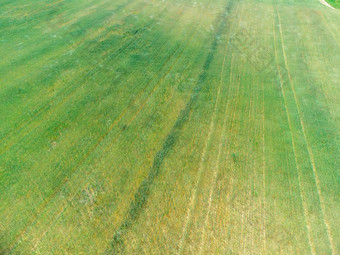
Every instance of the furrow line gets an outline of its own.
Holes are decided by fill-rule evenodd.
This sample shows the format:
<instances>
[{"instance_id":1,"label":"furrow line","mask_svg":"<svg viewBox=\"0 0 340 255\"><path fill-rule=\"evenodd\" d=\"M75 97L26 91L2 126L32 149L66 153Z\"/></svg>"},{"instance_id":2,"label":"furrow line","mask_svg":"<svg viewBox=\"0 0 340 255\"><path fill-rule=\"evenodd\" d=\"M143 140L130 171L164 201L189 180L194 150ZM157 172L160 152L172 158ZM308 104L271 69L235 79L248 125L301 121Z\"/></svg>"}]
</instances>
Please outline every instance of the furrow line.
<instances>
[{"instance_id":1,"label":"furrow line","mask_svg":"<svg viewBox=\"0 0 340 255\"><path fill-rule=\"evenodd\" d=\"M218 154L217 158L215 162L215 170L214 168L212 187L211 186L208 203L208 208L206 214L202 233L201 238L201 242L199 246L199 253L197 254L202 254L205 243L206 225L207 227L208 220L209 218L213 195L216 184L218 173L219 175L220 165L220 161L223 142L224 144L225 137L227 117L226 113L228 112L228 104L229 106L228 102L225 111L222 129L221 140L219 145ZM228 44L227 42L225 47L223 60L220 75L220 81L218 94L219 96L220 90L221 86L222 88L223 78L223 74L226 56Z\"/></svg>"}]
</instances>

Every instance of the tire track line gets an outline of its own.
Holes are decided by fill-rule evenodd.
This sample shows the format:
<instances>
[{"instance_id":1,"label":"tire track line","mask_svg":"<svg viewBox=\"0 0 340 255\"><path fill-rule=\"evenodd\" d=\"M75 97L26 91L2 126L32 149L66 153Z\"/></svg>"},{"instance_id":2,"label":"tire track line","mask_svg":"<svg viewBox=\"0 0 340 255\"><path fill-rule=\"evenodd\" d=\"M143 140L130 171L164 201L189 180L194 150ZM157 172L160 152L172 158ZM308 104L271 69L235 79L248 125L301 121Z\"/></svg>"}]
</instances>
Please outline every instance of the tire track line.
<instances>
[{"instance_id":1,"label":"tire track line","mask_svg":"<svg viewBox=\"0 0 340 255\"><path fill-rule=\"evenodd\" d=\"M293 131L290 117L288 111L285 92L283 88L283 81L282 76L279 65L278 58L277 46L275 28L275 23L273 23L273 30L274 44L275 54L276 64L279 76L280 82L280 87L283 98L285 109L285 111L290 131L291 134L292 144L294 155L295 165L296 165L299 188L300 197L302 204L304 217L309 246L312 255L316 255L315 251L315 247L313 247L310 234L311 232L311 225L309 217L307 208L308 208L306 203L304 199L302 184L301 179L301 170L298 163L297 158L297 156L295 144L295 140L293 135Z\"/></svg>"},{"instance_id":2,"label":"tire track line","mask_svg":"<svg viewBox=\"0 0 340 255\"><path fill-rule=\"evenodd\" d=\"M220 95L221 85L220 83L217 93L216 99L212 116L210 123L208 135L206 140L205 143L201 156L198 173L196 178L197 180L195 185L193 194L191 198L187 213L187 215L184 226L181 239L179 245L179 249L177 254L181 254L185 241L188 229L191 222L192 214L192 212L196 206L196 201L199 185L200 187L201 182L201 178L204 171L203 165L206 159L207 149L211 139L211 136L215 126L216 118L217 107L220 99Z\"/></svg>"},{"instance_id":3,"label":"tire track line","mask_svg":"<svg viewBox=\"0 0 340 255\"><path fill-rule=\"evenodd\" d=\"M265 99L264 90L265 92L264 84L264 80L262 83L262 102L263 100L262 109L262 158L262 172L263 192L263 218L262 222L263 226L263 241L264 255L268 254L267 253L266 236L266 174L266 160L265 133Z\"/></svg>"},{"instance_id":4,"label":"tire track line","mask_svg":"<svg viewBox=\"0 0 340 255\"><path fill-rule=\"evenodd\" d=\"M258 167L257 156L256 157L254 153L252 153L252 166L251 166L253 171L252 184L251 191L250 189L251 194L252 210L251 208L252 215L251 219L252 225L252 234L251 251L254 251L256 247L255 246L255 239L256 239L258 235L254 235L256 234L258 225L257 224L257 219L259 218L260 223L262 218L261 212L262 202L262 198L258 204L256 194L257 186L256 188L257 181L257 177L256 179ZM258 105L258 96L259 98L257 83L254 77L252 77L252 88L254 85L253 102L253 108L252 117L254 129L253 133L254 133L252 146L253 144L253 150L257 150L256 138L258 137L257 122L258 108L257 103ZM260 225L261 229L262 225Z\"/></svg>"},{"instance_id":5,"label":"tire track line","mask_svg":"<svg viewBox=\"0 0 340 255\"><path fill-rule=\"evenodd\" d=\"M231 123L230 134L233 134L233 130L235 133L227 139L231 142L228 143L227 154L225 160L226 164L230 163L229 164L232 169L232 174L230 178L230 189L228 193L226 198L227 202L226 211L226 217L227 225L230 220L230 214L232 213L228 213L228 204L231 204L231 197L234 190L235 170L234 166L233 168L233 163L232 159L229 163L229 159L231 148L231 143L235 142L234 139L235 139L237 134L236 123L236 111L239 103L240 81L239 76L236 81L235 83L233 80L233 64L231 62L230 73L230 82L229 80L230 86L231 86L237 83L237 87L233 97L233 102L229 103L234 104L233 107ZM228 229L229 225L228 224L225 232L228 233ZM233 55L232 53L231 59L233 60ZM238 126L239 130L240 126Z\"/></svg>"},{"instance_id":6,"label":"tire track line","mask_svg":"<svg viewBox=\"0 0 340 255\"><path fill-rule=\"evenodd\" d=\"M252 214L251 217L252 235L252 239L250 251L251 253L256 250L261 250L261 244L258 243L261 242L261 234L258 234L262 227L261 221L262 219L262 199L257 197L257 190L259 185L259 195L262 190L262 186L258 179L257 178L261 176L257 174L259 169L262 175L262 162L254 152L258 151L257 144L257 138L262 136L259 132L258 127L258 121L257 117L261 112L258 104L262 101L259 100L260 96L258 84L255 77L252 77L251 82L253 88L254 86L253 101L253 109L252 113L253 129L252 149L251 153L252 159L251 169L253 175L251 179L252 181L251 186L252 184L251 190L250 188L252 206L251 210ZM260 182L263 180L260 178Z\"/></svg>"},{"instance_id":7,"label":"tire track line","mask_svg":"<svg viewBox=\"0 0 340 255\"><path fill-rule=\"evenodd\" d=\"M242 108L243 108L242 114L246 115L246 110L248 110L248 116L241 115L243 120L247 120L247 122L244 121L243 124L248 128L242 127L242 135L239 137L245 137L244 129L247 129L246 136L246 146L242 147L242 151L246 151L246 156L244 160L244 164L245 165L241 166L240 173L243 180L242 184L242 199L241 204L242 210L241 208L242 213L241 222L241 234L239 240L239 248L240 254L245 254L246 250L247 241L247 235L249 234L247 222L248 221L249 205L248 206L249 200L249 179L248 167L249 161L250 139L250 129L249 124L251 105L251 100L250 96L246 102L246 95L247 97L246 91L250 90L250 95L252 90L252 89L249 85L249 88L246 87L247 83L245 83L243 87L243 94L240 95L244 97L243 102ZM241 251L242 248L242 253Z\"/></svg>"},{"instance_id":8,"label":"tire track line","mask_svg":"<svg viewBox=\"0 0 340 255\"><path fill-rule=\"evenodd\" d=\"M219 175L220 167L220 162L222 149L222 145L224 144L226 128L227 117L226 113L228 112L228 108L229 104L228 102L225 111L222 129L221 140L219 146L217 160L216 158L214 170L212 186L210 190L209 198L208 203L208 208L206 214L202 233L201 238L201 242L199 246L199 253L197 254L202 254L205 243L206 228L209 218L212 201L213 195L215 189L218 173ZM228 41L226 43L226 47L225 47L223 60L220 74L220 78L218 95L218 97L223 83L223 74L226 56L227 53Z\"/></svg>"},{"instance_id":9,"label":"tire track line","mask_svg":"<svg viewBox=\"0 0 340 255\"><path fill-rule=\"evenodd\" d=\"M251 84L249 81L249 87L247 91L250 91L249 96L246 93L245 96L249 97L248 105L248 114L247 118L248 122L247 133L247 153L246 160L247 164L244 168L246 176L246 186L245 197L246 201L243 204L243 214L245 215L243 224L245 231L243 241L242 239L243 245L243 254L249 254L248 247L249 243L251 243L247 241L252 238L252 234L254 226L253 225L250 218L251 213L252 213L250 209L253 202L251 195L251 188L250 188L252 180L252 172L251 174L252 166L252 162L251 148L252 150L251 141L251 135L253 134L254 130L252 123L251 124L254 108L254 99L251 97L254 92L254 86L251 86Z\"/></svg>"},{"instance_id":10,"label":"tire track line","mask_svg":"<svg viewBox=\"0 0 340 255\"><path fill-rule=\"evenodd\" d=\"M249 194L248 218L249 221L248 226L251 228L248 232L250 241L248 244L248 254L254 252L254 240L256 224L255 223L256 214L255 209L255 199L254 195L255 189L255 183L256 177L254 177L256 173L255 174L256 166L256 158L252 152L255 148L256 130L255 114L257 109L256 104L257 88L253 76L249 82L249 83L253 91L249 96L251 100L249 115L249 130L252 126L252 133L249 145L250 160L249 169L250 183L248 192Z\"/></svg>"},{"instance_id":11,"label":"tire track line","mask_svg":"<svg viewBox=\"0 0 340 255\"><path fill-rule=\"evenodd\" d=\"M303 119L298 101L296 93L292 79L289 69L285 50L284 41L282 30L280 15L276 6L276 12L278 16L279 23L279 27L281 42L282 50L284 58L285 66L288 73L288 75L291 87L294 97L295 102L298 112L298 114L300 121L302 131L306 145L308 151L310 162L312 166L315 182L319 200L321 205L323 220L325 224L327 230L327 234L332 252L332 254L337 254L335 248L331 233L331 228L329 223L326 217L325 210L325 206L321 192L320 183L318 176L317 170L315 164L313 153L307 138Z\"/></svg>"},{"instance_id":12,"label":"tire track line","mask_svg":"<svg viewBox=\"0 0 340 255\"><path fill-rule=\"evenodd\" d=\"M228 226L229 228L228 222L230 221L231 213L228 213L228 203L231 204L231 196L233 192L234 188L235 172L232 161L229 162L229 158L231 149L231 144L233 143L236 136L237 130L235 130L235 135L229 135L233 133L236 126L235 124L236 112L239 101L240 82L240 78L239 74L236 78L236 81L234 81L233 76L233 66L234 54L232 50L231 55L230 71L229 78L229 85L230 91L227 97L231 99L227 101L231 105L233 105L231 115L230 131L228 132L228 136L227 140L229 141L226 150L225 162L227 167L228 163L232 169L229 185L230 189L226 196L227 204L225 208L226 220L227 223L225 233L228 233ZM237 25L240 26L241 17L244 10L244 6L240 6L241 10L239 16L239 20ZM233 95L234 96L229 96L231 93L231 89L236 83L237 85L236 90ZM230 251L233 251L232 247ZM234 34L235 28L233 32Z\"/></svg>"}]
</instances>

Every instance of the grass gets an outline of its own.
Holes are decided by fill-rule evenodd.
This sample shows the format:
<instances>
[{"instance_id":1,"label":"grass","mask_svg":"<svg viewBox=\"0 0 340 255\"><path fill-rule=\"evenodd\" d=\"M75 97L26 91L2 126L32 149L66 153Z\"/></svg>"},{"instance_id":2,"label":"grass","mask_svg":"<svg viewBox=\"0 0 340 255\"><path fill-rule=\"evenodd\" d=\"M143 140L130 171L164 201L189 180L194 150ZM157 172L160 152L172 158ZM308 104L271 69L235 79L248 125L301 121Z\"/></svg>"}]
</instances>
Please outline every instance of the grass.
<instances>
[{"instance_id":1,"label":"grass","mask_svg":"<svg viewBox=\"0 0 340 255\"><path fill-rule=\"evenodd\" d=\"M340 19L339 12L323 6L317 1L275 1L267 0L189 1L100 0L30 1L2 1L0 14L0 254L233 254L338 254L340 250L339 211L339 108Z\"/></svg>"},{"instance_id":2,"label":"grass","mask_svg":"<svg viewBox=\"0 0 340 255\"><path fill-rule=\"evenodd\" d=\"M335 8L340 9L340 1L338 0L328 0L327 2L332 6Z\"/></svg>"}]
</instances>

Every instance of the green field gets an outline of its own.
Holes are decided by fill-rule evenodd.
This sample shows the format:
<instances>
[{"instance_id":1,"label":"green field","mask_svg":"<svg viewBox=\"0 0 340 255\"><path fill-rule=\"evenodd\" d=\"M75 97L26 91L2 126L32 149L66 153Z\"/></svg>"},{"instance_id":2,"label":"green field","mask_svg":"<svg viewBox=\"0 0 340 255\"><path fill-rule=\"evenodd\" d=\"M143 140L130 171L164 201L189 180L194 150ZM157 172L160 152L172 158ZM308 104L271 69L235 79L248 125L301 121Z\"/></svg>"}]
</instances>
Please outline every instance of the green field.
<instances>
[{"instance_id":1,"label":"green field","mask_svg":"<svg viewBox=\"0 0 340 255\"><path fill-rule=\"evenodd\" d=\"M328 8L316 0L114 0L1 0L0 5L0 254L285 254L340 254L340 11Z\"/></svg>"},{"instance_id":2,"label":"green field","mask_svg":"<svg viewBox=\"0 0 340 255\"><path fill-rule=\"evenodd\" d=\"M336 8L340 9L340 0L327 0L328 3L335 8Z\"/></svg>"}]
</instances>

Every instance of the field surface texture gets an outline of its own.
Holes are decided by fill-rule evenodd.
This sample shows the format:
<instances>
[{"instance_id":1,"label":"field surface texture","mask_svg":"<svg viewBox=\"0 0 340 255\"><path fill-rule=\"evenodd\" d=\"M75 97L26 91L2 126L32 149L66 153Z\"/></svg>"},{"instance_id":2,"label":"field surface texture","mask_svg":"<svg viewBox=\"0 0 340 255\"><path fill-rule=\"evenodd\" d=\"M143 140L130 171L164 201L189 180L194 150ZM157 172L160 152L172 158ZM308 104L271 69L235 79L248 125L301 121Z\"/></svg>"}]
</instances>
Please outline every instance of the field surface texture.
<instances>
[{"instance_id":1,"label":"field surface texture","mask_svg":"<svg viewBox=\"0 0 340 255\"><path fill-rule=\"evenodd\" d=\"M340 255L340 179L339 175L340 135L340 10L330 8L315 0L153 0L1 0L0 5L0 254L291 254Z\"/></svg>"}]
</instances>

